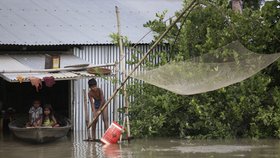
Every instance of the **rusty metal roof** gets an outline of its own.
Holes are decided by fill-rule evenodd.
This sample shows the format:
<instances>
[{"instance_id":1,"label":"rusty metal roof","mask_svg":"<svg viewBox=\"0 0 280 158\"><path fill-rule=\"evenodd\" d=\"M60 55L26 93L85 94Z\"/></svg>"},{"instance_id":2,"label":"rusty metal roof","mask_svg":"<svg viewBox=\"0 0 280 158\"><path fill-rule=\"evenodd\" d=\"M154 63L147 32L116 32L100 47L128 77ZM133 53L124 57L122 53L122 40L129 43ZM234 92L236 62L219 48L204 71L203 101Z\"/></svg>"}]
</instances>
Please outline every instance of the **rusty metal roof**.
<instances>
[{"instance_id":1,"label":"rusty metal roof","mask_svg":"<svg viewBox=\"0 0 280 158\"><path fill-rule=\"evenodd\" d=\"M121 27L122 34L126 36L135 44L140 38L150 31L148 28L144 28L143 26L147 21L155 19L155 14L167 10L167 18L173 16L175 11L181 10L182 0L99 0L0 0L0 45L79 45L102 44L111 44L110 33L117 32L115 6L118 6L120 11ZM150 43L154 37L150 33L147 37L140 41L140 43Z\"/></svg>"}]
</instances>

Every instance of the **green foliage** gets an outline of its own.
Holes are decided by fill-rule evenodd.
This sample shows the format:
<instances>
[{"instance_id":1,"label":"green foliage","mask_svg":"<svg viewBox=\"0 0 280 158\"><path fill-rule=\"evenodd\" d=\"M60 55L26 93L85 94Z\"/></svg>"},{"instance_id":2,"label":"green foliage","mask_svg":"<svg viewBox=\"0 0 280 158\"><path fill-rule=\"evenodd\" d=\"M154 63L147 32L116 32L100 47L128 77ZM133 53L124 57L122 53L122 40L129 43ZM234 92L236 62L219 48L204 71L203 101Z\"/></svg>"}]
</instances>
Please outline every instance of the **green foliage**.
<instances>
[{"instance_id":1,"label":"green foliage","mask_svg":"<svg viewBox=\"0 0 280 158\"><path fill-rule=\"evenodd\" d=\"M256 9L260 9L260 7L262 0L243 0L243 6L246 8L250 8L256 10Z\"/></svg>"},{"instance_id":2,"label":"green foliage","mask_svg":"<svg viewBox=\"0 0 280 158\"><path fill-rule=\"evenodd\" d=\"M120 39L120 37L122 41L124 46L127 47L131 45L131 42L127 39L129 38L125 36L121 36L117 33L113 33L109 35L112 40L111 42L115 44L119 45Z\"/></svg>"},{"instance_id":3,"label":"green foliage","mask_svg":"<svg viewBox=\"0 0 280 158\"><path fill-rule=\"evenodd\" d=\"M222 138L243 137L260 138L273 137L280 138L280 79L279 64L274 64L251 78L240 83L214 91L192 96L181 96L153 86L136 81L128 87L128 92L134 98L131 104L131 113L130 113L132 132L133 136L179 136L185 138ZM185 60L191 57L203 54L222 46L234 40L238 40L242 43L249 49L255 52L264 53L272 53L279 52L279 37L280 33L279 14L279 1L268 2L260 11L254 7L245 8L242 14L237 14L233 12L225 1L213 0L210 5L209 1L200 1L205 5L199 5L191 12L189 16L181 19L181 27L174 27L164 40L170 44L172 52L158 52L156 55L160 56L162 60L158 64L164 64L172 60ZM155 38L165 30L168 24L164 19L165 12L162 14L157 14L157 19L148 22L145 26L150 27L155 33ZM254 5L246 2L245 7ZM149 63L148 66L154 66Z\"/></svg>"}]
</instances>

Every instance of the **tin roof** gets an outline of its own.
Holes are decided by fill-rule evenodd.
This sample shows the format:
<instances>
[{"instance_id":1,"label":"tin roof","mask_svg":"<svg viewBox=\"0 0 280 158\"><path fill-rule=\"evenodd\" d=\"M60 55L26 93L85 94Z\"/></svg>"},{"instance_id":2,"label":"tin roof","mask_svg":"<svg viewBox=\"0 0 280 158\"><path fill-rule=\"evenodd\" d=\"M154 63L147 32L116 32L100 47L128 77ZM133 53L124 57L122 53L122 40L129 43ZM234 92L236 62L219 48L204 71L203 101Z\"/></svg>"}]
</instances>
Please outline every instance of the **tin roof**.
<instances>
[{"instance_id":1,"label":"tin roof","mask_svg":"<svg viewBox=\"0 0 280 158\"><path fill-rule=\"evenodd\" d=\"M53 76L55 80L69 80L78 79L80 76L74 73L70 72L60 72L58 73L2 73L2 77L6 80L10 82L19 82L17 78L18 77L20 76L24 78L23 82L30 82L29 77L33 77L40 78L42 81L44 77L48 77Z\"/></svg>"},{"instance_id":2,"label":"tin roof","mask_svg":"<svg viewBox=\"0 0 280 158\"><path fill-rule=\"evenodd\" d=\"M30 68L22 64L16 60L12 58L8 55L0 55L0 70L1 72L14 71L25 71L30 69Z\"/></svg>"},{"instance_id":3,"label":"tin roof","mask_svg":"<svg viewBox=\"0 0 280 158\"><path fill-rule=\"evenodd\" d=\"M121 27L121 31L123 35L128 37L131 42L135 43L151 29L142 27L147 21L155 19L155 14L167 10L167 18L173 16L175 11L180 10L182 1L180 0L100 0L0 0L0 45L79 45L102 44L110 44L111 42L110 33L117 32L115 6L118 6L120 11ZM140 41L140 43L150 43L154 37L150 33L147 37Z\"/></svg>"},{"instance_id":4,"label":"tin roof","mask_svg":"<svg viewBox=\"0 0 280 158\"><path fill-rule=\"evenodd\" d=\"M45 54L9 54L9 56L26 66L27 66L32 69L45 69ZM90 63L76 56L69 54L60 54L60 67L63 68L78 65L90 64Z\"/></svg>"},{"instance_id":5,"label":"tin roof","mask_svg":"<svg viewBox=\"0 0 280 158\"><path fill-rule=\"evenodd\" d=\"M36 77L42 79L45 77L53 76L56 80L68 80L77 79L81 77L92 77L95 75L91 74L90 74L85 71L77 71L77 73L74 71L70 71L48 72L36 72L36 70L43 70L45 65L45 56L42 54L23 54L19 55L0 55L0 76L1 76L6 80L10 82L18 82L17 77L20 77L19 76L24 78L24 82L29 82L29 77ZM63 54L61 55L60 56L60 67L63 68L71 66L80 65L89 65L89 62L83 60L73 55L67 54ZM32 71L35 70L35 72Z\"/></svg>"}]
</instances>

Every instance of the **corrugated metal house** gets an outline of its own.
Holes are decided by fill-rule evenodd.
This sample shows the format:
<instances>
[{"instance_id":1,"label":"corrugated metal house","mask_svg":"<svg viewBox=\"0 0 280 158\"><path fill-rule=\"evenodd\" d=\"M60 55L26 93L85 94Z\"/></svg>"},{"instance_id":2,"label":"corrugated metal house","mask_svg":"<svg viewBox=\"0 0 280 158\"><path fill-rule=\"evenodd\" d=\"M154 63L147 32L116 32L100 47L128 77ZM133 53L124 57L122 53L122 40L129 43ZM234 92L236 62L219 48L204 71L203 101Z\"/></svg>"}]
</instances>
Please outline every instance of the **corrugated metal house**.
<instances>
[{"instance_id":1,"label":"corrugated metal house","mask_svg":"<svg viewBox=\"0 0 280 158\"><path fill-rule=\"evenodd\" d=\"M140 39L151 30L142 26L147 22L155 18L155 14L167 10L167 18L173 16L175 11L179 10L182 4L181 0L71 0L0 0L0 72L1 76L0 83L0 100L3 104L2 109L8 108L10 106L23 113L27 113L30 106L32 96L37 94L34 87L31 86L30 82L18 83L16 78L19 74L12 71L23 71L28 72L27 76L31 75L43 78L49 75L55 76L56 83L52 88L44 87L40 90L39 94L43 97L42 101L51 103L57 111L69 116L72 119L74 131L85 130L85 125L83 105L83 89L88 90L87 81L90 75L86 73L77 74L70 71L62 71L57 73L33 72L34 70L38 70L44 69L44 54L59 54L61 59L60 68L71 65L84 64L98 65L114 63L120 59L119 48L111 43L111 39L109 35L117 31L115 6L118 6L120 10L121 28L122 34L127 37L133 43L141 43L137 48L145 52L149 48L149 44L153 38L152 34L147 35L144 39ZM113 93L114 85L109 79L98 78L99 85L104 91L106 99ZM117 96L117 100L109 105L109 117L110 123L114 118L114 109L118 108L122 106L122 98ZM103 125L99 121L98 128L98 138L102 133ZM129 59L131 55L128 51L125 60ZM129 70L132 67L128 65L125 68Z\"/></svg>"}]
</instances>

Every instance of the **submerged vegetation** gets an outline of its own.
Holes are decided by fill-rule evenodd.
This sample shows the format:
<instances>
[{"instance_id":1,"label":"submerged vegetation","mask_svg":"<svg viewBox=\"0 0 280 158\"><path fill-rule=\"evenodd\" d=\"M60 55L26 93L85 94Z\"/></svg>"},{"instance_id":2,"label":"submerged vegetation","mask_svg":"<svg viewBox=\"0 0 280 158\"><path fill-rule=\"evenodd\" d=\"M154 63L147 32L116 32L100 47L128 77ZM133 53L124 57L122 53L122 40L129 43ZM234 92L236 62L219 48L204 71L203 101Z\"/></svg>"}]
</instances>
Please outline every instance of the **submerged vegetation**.
<instances>
[{"instance_id":1,"label":"submerged vegetation","mask_svg":"<svg viewBox=\"0 0 280 158\"><path fill-rule=\"evenodd\" d=\"M131 121L132 135L140 137L145 136L169 136L187 138L234 138L238 137L265 138L271 137L280 138L280 66L278 61L252 77L240 83L214 91L190 96L183 96L175 94L148 84L143 84L136 80L133 84L128 87L128 93L135 98L131 102L130 117ZM165 64L171 60L175 61L184 60L206 53L210 50L218 48L234 40L238 40L249 49L257 53L273 53L280 52L280 41L279 37L280 33L280 2L276 0L268 2L260 9L256 7L256 3L245 3L242 14L233 11L227 1L215 0L210 2L206 1L200 1L202 4L196 6L186 18L182 18L180 23L181 27L174 27L164 40L170 44L170 52L157 52L157 56L161 58L159 65ZM157 14L157 20L149 21L145 26L150 28L156 33L155 38L163 32L168 25L164 20L164 14ZM151 66L152 64L146 61L146 66ZM188 6L188 1L185 1L185 5ZM131 61L132 65L136 61Z\"/></svg>"}]
</instances>

